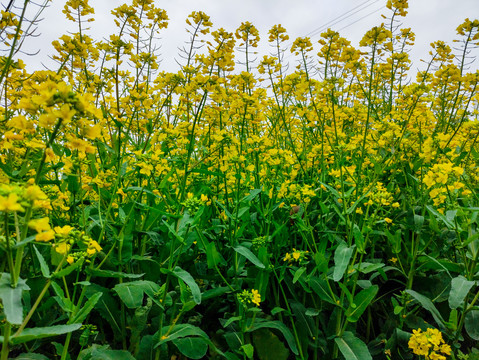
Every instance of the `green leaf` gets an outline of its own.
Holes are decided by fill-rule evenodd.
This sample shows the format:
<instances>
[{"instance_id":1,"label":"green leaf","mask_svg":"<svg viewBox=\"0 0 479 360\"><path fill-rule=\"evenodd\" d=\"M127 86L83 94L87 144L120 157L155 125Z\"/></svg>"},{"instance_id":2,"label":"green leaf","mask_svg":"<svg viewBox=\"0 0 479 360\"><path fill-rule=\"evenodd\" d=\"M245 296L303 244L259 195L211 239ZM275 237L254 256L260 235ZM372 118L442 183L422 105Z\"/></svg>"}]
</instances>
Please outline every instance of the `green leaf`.
<instances>
[{"instance_id":1,"label":"green leaf","mask_svg":"<svg viewBox=\"0 0 479 360\"><path fill-rule=\"evenodd\" d=\"M295 355L299 354L297 346L294 338L290 330L280 321L264 321L260 322L256 321L254 326L248 329L247 332L252 332L259 329L265 328L269 328L278 330L282 333L288 344L291 350Z\"/></svg>"},{"instance_id":2,"label":"green leaf","mask_svg":"<svg viewBox=\"0 0 479 360\"><path fill-rule=\"evenodd\" d=\"M160 289L159 285L153 282L144 280L139 280L137 281L129 282L115 285L113 289L118 295L125 305L129 308L133 309L138 307L143 304L143 299L145 292L153 298L155 293Z\"/></svg>"},{"instance_id":3,"label":"green leaf","mask_svg":"<svg viewBox=\"0 0 479 360\"><path fill-rule=\"evenodd\" d=\"M155 348L162 344L173 340L190 336L200 337L204 339L209 339L208 335L200 328L190 324L177 324L170 330L170 326L166 326L161 330L161 334L166 334L169 330L168 336L162 336L159 342L155 346ZM160 334L156 333L155 337Z\"/></svg>"},{"instance_id":4,"label":"green leaf","mask_svg":"<svg viewBox=\"0 0 479 360\"><path fill-rule=\"evenodd\" d=\"M465 298L475 283L474 281L468 281L464 276L460 275L451 280L451 289L449 295L449 305L451 309L455 309L459 307L463 303Z\"/></svg>"},{"instance_id":5,"label":"green leaf","mask_svg":"<svg viewBox=\"0 0 479 360\"><path fill-rule=\"evenodd\" d=\"M199 337L187 337L185 338L180 338L172 340L172 342L185 357L189 359L199 359L203 358L206 354L208 349L208 343L203 339Z\"/></svg>"},{"instance_id":6,"label":"green leaf","mask_svg":"<svg viewBox=\"0 0 479 360\"><path fill-rule=\"evenodd\" d=\"M360 253L365 253L365 246L364 237L362 233L357 224L354 224L353 230L353 234L355 241L355 243Z\"/></svg>"},{"instance_id":7,"label":"green leaf","mask_svg":"<svg viewBox=\"0 0 479 360\"><path fill-rule=\"evenodd\" d=\"M261 193L261 189L252 189L254 190L250 190L249 195L246 196L239 202L244 203L248 203L253 200L257 197L257 195Z\"/></svg>"},{"instance_id":8,"label":"green leaf","mask_svg":"<svg viewBox=\"0 0 479 360\"><path fill-rule=\"evenodd\" d=\"M429 298L413 290L406 290L407 294L408 293L421 304L423 308L429 311L435 320L438 325L444 329L444 322L445 322L440 313Z\"/></svg>"},{"instance_id":9,"label":"green leaf","mask_svg":"<svg viewBox=\"0 0 479 360\"><path fill-rule=\"evenodd\" d=\"M48 266L42 254L40 253L35 245L33 245L37 258L40 264L40 268L43 276L46 278L50 278L50 271Z\"/></svg>"},{"instance_id":10,"label":"green leaf","mask_svg":"<svg viewBox=\"0 0 479 360\"><path fill-rule=\"evenodd\" d=\"M35 353L23 353L21 354L12 360L49 360L49 358L44 355Z\"/></svg>"},{"instance_id":11,"label":"green leaf","mask_svg":"<svg viewBox=\"0 0 479 360\"><path fill-rule=\"evenodd\" d=\"M23 320L23 316L22 293L24 291L30 290L29 286L26 284L26 280L19 278L16 287L14 288L11 287L11 277L9 273L2 273L0 280L0 298L3 304L3 310L5 314L7 321L11 324L16 325L20 325Z\"/></svg>"},{"instance_id":12,"label":"green leaf","mask_svg":"<svg viewBox=\"0 0 479 360\"><path fill-rule=\"evenodd\" d=\"M215 287L217 288L213 288L206 291L202 294L202 300L207 300L211 298L215 298L225 294L226 293L230 292L232 290L228 287Z\"/></svg>"},{"instance_id":13,"label":"green leaf","mask_svg":"<svg viewBox=\"0 0 479 360\"><path fill-rule=\"evenodd\" d=\"M92 346L88 348L81 351L78 356L77 360L136 360L128 351L124 350L111 350L108 345L101 346L97 344L93 344Z\"/></svg>"},{"instance_id":14,"label":"green leaf","mask_svg":"<svg viewBox=\"0 0 479 360\"><path fill-rule=\"evenodd\" d=\"M86 258L82 257L74 263L67 267L63 269L58 272L52 274L52 277L55 278L60 278L64 277L68 275L76 269L82 266L85 259Z\"/></svg>"},{"instance_id":15,"label":"green leaf","mask_svg":"<svg viewBox=\"0 0 479 360\"><path fill-rule=\"evenodd\" d=\"M54 298L60 306L62 310L68 313L72 312L73 306L72 301L65 297L63 290L55 281L51 281L51 285L56 295Z\"/></svg>"},{"instance_id":16,"label":"green leaf","mask_svg":"<svg viewBox=\"0 0 479 360\"><path fill-rule=\"evenodd\" d=\"M119 324L119 320L121 316L118 300L117 300L111 295L111 291L108 289L96 284L92 284L85 289L85 294L88 299L94 296L99 293L103 294L96 304L95 308L99 313L106 321L111 327L114 333L115 339L120 339L121 335L121 329Z\"/></svg>"},{"instance_id":17,"label":"green leaf","mask_svg":"<svg viewBox=\"0 0 479 360\"><path fill-rule=\"evenodd\" d=\"M133 278L131 279L139 278L145 275L146 274L132 274L120 272L112 271L108 270L94 269L87 268L86 271L89 274L98 277L120 278Z\"/></svg>"},{"instance_id":18,"label":"green leaf","mask_svg":"<svg viewBox=\"0 0 479 360\"><path fill-rule=\"evenodd\" d=\"M354 250L354 246L348 247L346 243L343 240L336 249L334 256L334 261L335 265L333 275L333 279L336 283L341 280L347 268L352 255Z\"/></svg>"},{"instance_id":19,"label":"green leaf","mask_svg":"<svg viewBox=\"0 0 479 360\"><path fill-rule=\"evenodd\" d=\"M79 329L83 325L79 323L74 323L76 324L58 325L48 327L44 327L28 328L23 330L19 335L11 337L11 342L14 344L19 344L38 339L54 336L56 336L72 332Z\"/></svg>"},{"instance_id":20,"label":"green leaf","mask_svg":"<svg viewBox=\"0 0 479 360\"><path fill-rule=\"evenodd\" d=\"M103 294L101 293L97 293L88 299L84 306L77 313L72 321L74 323L79 323L83 322L94 307Z\"/></svg>"},{"instance_id":21,"label":"green leaf","mask_svg":"<svg viewBox=\"0 0 479 360\"><path fill-rule=\"evenodd\" d=\"M207 265L209 269L214 269L218 264L222 262L222 258L220 253L217 251L216 246L214 242L210 242L206 247Z\"/></svg>"},{"instance_id":22,"label":"green leaf","mask_svg":"<svg viewBox=\"0 0 479 360\"><path fill-rule=\"evenodd\" d=\"M253 332L253 341L256 351L257 355L260 360L287 360L289 355L289 351L274 333L267 329L261 329Z\"/></svg>"},{"instance_id":23,"label":"green leaf","mask_svg":"<svg viewBox=\"0 0 479 360\"><path fill-rule=\"evenodd\" d=\"M479 310L474 309L467 312L467 313L465 317L465 328L469 336L473 339L477 341L479 341Z\"/></svg>"},{"instance_id":24,"label":"green leaf","mask_svg":"<svg viewBox=\"0 0 479 360\"><path fill-rule=\"evenodd\" d=\"M196 304L200 304L201 302L201 291L198 285L195 281L193 277L186 271L177 266L173 271L167 271L171 274L185 282L190 288L194 300Z\"/></svg>"},{"instance_id":25,"label":"green leaf","mask_svg":"<svg viewBox=\"0 0 479 360\"><path fill-rule=\"evenodd\" d=\"M244 352L248 359L253 359L254 353L254 349L253 345L249 344L245 344L241 346L241 348Z\"/></svg>"},{"instance_id":26,"label":"green leaf","mask_svg":"<svg viewBox=\"0 0 479 360\"><path fill-rule=\"evenodd\" d=\"M436 218L440 219L449 229L455 229L455 226L447 217L440 213L431 206L427 204L426 208L429 212L432 215ZM458 226L458 231L462 231Z\"/></svg>"},{"instance_id":27,"label":"green leaf","mask_svg":"<svg viewBox=\"0 0 479 360\"><path fill-rule=\"evenodd\" d=\"M233 248L235 251L243 256L259 268L264 269L265 267L263 263L247 248L243 246L239 245Z\"/></svg>"},{"instance_id":28,"label":"green leaf","mask_svg":"<svg viewBox=\"0 0 479 360\"><path fill-rule=\"evenodd\" d=\"M298 280L307 269L305 268L307 267L302 267L298 269L295 272L293 279L293 284L297 282Z\"/></svg>"},{"instance_id":29,"label":"green leaf","mask_svg":"<svg viewBox=\"0 0 479 360\"><path fill-rule=\"evenodd\" d=\"M309 284L311 288L320 298L320 299L329 303L337 306L338 305L335 298L331 295L327 282L328 281L318 278L314 277L310 277Z\"/></svg>"},{"instance_id":30,"label":"green leaf","mask_svg":"<svg viewBox=\"0 0 479 360\"><path fill-rule=\"evenodd\" d=\"M372 359L371 355L365 343L359 339L350 332L346 331L342 336L334 339L339 349L346 360L368 360Z\"/></svg>"},{"instance_id":31,"label":"green leaf","mask_svg":"<svg viewBox=\"0 0 479 360\"><path fill-rule=\"evenodd\" d=\"M351 303L345 314L349 322L357 322L361 316L375 297L379 289L380 288L376 285L370 287L359 292L354 298L354 305Z\"/></svg>"}]
</instances>

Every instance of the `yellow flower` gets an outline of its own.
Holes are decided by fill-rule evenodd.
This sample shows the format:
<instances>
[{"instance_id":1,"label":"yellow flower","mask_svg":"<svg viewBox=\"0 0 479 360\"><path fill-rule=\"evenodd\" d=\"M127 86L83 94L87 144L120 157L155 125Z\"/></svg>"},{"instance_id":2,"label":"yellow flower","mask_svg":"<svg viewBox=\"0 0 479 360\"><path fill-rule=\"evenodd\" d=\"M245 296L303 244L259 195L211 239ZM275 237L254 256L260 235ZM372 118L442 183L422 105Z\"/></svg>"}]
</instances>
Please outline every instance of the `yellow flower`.
<instances>
[{"instance_id":1,"label":"yellow flower","mask_svg":"<svg viewBox=\"0 0 479 360\"><path fill-rule=\"evenodd\" d=\"M253 294L253 299L251 300L256 306L260 306L261 299L261 295L259 294L258 290L253 289L252 291L251 289L252 296Z\"/></svg>"},{"instance_id":2,"label":"yellow flower","mask_svg":"<svg viewBox=\"0 0 479 360\"><path fill-rule=\"evenodd\" d=\"M69 264L72 264L74 262L74 258L70 255L69 255L66 260Z\"/></svg>"},{"instance_id":3,"label":"yellow flower","mask_svg":"<svg viewBox=\"0 0 479 360\"><path fill-rule=\"evenodd\" d=\"M292 255L295 261L299 260L300 256L301 256L301 252L296 250L296 249L293 248L293 253Z\"/></svg>"},{"instance_id":4,"label":"yellow flower","mask_svg":"<svg viewBox=\"0 0 479 360\"><path fill-rule=\"evenodd\" d=\"M28 226L34 230L39 233L43 231L46 231L51 230L49 223L49 218L47 217L43 217L45 218L34 219L29 221Z\"/></svg>"},{"instance_id":5,"label":"yellow flower","mask_svg":"<svg viewBox=\"0 0 479 360\"><path fill-rule=\"evenodd\" d=\"M39 200L43 200L47 199L47 195L42 191L38 185L32 185L28 187L27 187L24 195L27 200L34 201Z\"/></svg>"},{"instance_id":6,"label":"yellow flower","mask_svg":"<svg viewBox=\"0 0 479 360\"><path fill-rule=\"evenodd\" d=\"M98 242L94 240L90 240L89 245L88 243L87 254L90 256L94 255L97 252L101 251L102 249Z\"/></svg>"},{"instance_id":7,"label":"yellow flower","mask_svg":"<svg viewBox=\"0 0 479 360\"><path fill-rule=\"evenodd\" d=\"M71 247L71 245L65 242L62 242L58 244L53 245L56 252L60 254L64 254L68 253Z\"/></svg>"},{"instance_id":8,"label":"yellow flower","mask_svg":"<svg viewBox=\"0 0 479 360\"><path fill-rule=\"evenodd\" d=\"M56 234L63 236L67 236L70 232L70 231L74 229L74 228L68 225L64 225L66 226L60 227L58 226L54 228Z\"/></svg>"},{"instance_id":9,"label":"yellow flower","mask_svg":"<svg viewBox=\"0 0 479 360\"><path fill-rule=\"evenodd\" d=\"M18 202L18 195L14 193L9 193L8 197L0 196L0 211L6 212L15 211L25 211L21 204L19 203Z\"/></svg>"},{"instance_id":10,"label":"yellow flower","mask_svg":"<svg viewBox=\"0 0 479 360\"><path fill-rule=\"evenodd\" d=\"M283 261L291 261L292 259L291 255L290 253L286 253L285 257L284 257Z\"/></svg>"},{"instance_id":11,"label":"yellow flower","mask_svg":"<svg viewBox=\"0 0 479 360\"><path fill-rule=\"evenodd\" d=\"M35 238L36 241L42 241L46 242L54 239L55 234L53 230L49 229L51 230L44 231L40 233L37 234Z\"/></svg>"},{"instance_id":12,"label":"yellow flower","mask_svg":"<svg viewBox=\"0 0 479 360\"><path fill-rule=\"evenodd\" d=\"M394 221L391 219L386 217L385 219L384 217L385 222L389 224L390 224Z\"/></svg>"}]
</instances>

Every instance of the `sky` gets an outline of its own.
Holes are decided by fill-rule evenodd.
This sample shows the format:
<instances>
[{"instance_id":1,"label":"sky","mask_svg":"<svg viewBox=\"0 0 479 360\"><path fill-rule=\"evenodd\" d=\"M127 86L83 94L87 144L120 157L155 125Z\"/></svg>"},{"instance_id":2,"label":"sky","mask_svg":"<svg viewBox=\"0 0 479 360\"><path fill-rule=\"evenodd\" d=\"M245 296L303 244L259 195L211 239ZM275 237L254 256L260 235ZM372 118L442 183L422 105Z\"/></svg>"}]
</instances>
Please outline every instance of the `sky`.
<instances>
[{"instance_id":1,"label":"sky","mask_svg":"<svg viewBox=\"0 0 479 360\"><path fill-rule=\"evenodd\" d=\"M259 49L258 60L269 52L267 31L275 24L280 24L285 27L292 42L295 38L310 35L312 42L317 44L321 32L329 27L340 32L342 36L351 41L352 45L357 46L366 31L384 21L380 14L390 15L390 11L385 6L387 0L206 0L156 0L156 6L166 10L169 18L168 28L164 29L158 42L161 47L160 55L161 61L160 70L176 72L179 68L175 60L179 60L178 50L189 37L185 30L185 20L192 11L203 11L211 17L214 30L221 27L233 33L242 22L249 21L258 28L262 41ZM443 40L453 46L452 40L457 38L455 29L467 18L474 19L479 18L479 0L409 0L408 16L402 20L404 27L411 27L416 36L416 43L410 53L413 63L412 68L422 70L427 66L419 60L429 58L430 43L437 40ZM76 25L66 20L62 12L66 0L53 0L50 6L43 13L38 29L39 36L25 41L23 49L29 52L40 51L35 56L23 57L29 71L55 66L48 57L54 51L51 42L66 33L76 31ZM114 8L129 0L89 0L90 5L95 8L95 22L91 24L90 35L96 39L105 38L116 31L110 12ZM471 70L477 70L479 66L479 59L471 66ZM294 56L289 56L285 59L294 63ZM470 54L479 56L479 48ZM0 0L3 6L7 0ZM24 1L16 0L19 5Z\"/></svg>"}]
</instances>

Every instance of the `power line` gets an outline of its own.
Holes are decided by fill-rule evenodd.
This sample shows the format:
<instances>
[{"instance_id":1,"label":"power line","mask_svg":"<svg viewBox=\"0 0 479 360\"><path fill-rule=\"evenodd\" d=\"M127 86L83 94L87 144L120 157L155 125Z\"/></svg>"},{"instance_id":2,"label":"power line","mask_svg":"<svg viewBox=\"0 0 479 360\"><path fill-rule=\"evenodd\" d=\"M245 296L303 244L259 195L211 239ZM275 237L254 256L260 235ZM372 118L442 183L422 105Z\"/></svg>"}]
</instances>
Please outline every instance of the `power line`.
<instances>
[{"instance_id":1,"label":"power line","mask_svg":"<svg viewBox=\"0 0 479 360\"><path fill-rule=\"evenodd\" d=\"M328 28L329 28L351 17L373 5L379 1L380 0L376 0L369 4L366 3L368 3L373 0L368 0L353 8L332 20L315 29L306 35L307 36L312 37L322 32ZM366 6L362 6L366 4L367 4Z\"/></svg>"},{"instance_id":2,"label":"power line","mask_svg":"<svg viewBox=\"0 0 479 360\"><path fill-rule=\"evenodd\" d=\"M354 24L371 15L385 8L386 7L385 5L373 11L349 24L343 27L336 31L341 31L346 28Z\"/></svg>"}]
</instances>

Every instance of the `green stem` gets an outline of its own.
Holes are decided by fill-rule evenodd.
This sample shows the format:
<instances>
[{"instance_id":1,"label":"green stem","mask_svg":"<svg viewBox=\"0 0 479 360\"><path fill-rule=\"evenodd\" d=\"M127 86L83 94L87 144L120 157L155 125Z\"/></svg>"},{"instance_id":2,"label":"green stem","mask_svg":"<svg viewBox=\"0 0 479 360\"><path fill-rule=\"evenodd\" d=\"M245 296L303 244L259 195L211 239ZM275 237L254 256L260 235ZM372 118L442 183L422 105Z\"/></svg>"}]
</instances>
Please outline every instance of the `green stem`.
<instances>
[{"instance_id":1,"label":"green stem","mask_svg":"<svg viewBox=\"0 0 479 360\"><path fill-rule=\"evenodd\" d=\"M2 347L0 360L8 360L9 350L9 342L11 330L11 324L8 322L6 322L4 326L4 333L3 338L4 336Z\"/></svg>"}]
</instances>

